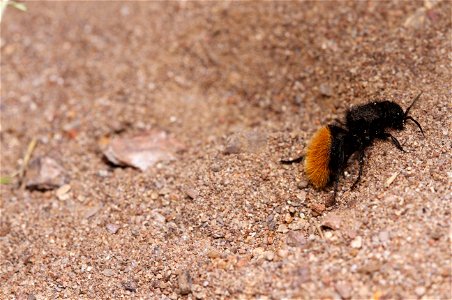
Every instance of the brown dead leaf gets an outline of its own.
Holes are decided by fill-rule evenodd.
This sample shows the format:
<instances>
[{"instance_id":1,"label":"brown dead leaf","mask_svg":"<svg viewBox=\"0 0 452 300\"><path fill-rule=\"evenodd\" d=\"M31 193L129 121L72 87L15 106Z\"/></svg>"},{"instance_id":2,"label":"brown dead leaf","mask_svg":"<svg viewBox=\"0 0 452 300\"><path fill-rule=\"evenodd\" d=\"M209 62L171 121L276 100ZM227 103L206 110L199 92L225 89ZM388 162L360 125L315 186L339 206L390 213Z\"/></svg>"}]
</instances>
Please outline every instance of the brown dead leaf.
<instances>
[{"instance_id":1,"label":"brown dead leaf","mask_svg":"<svg viewBox=\"0 0 452 300\"><path fill-rule=\"evenodd\" d=\"M159 161L165 161L174 160L176 153L184 149L184 146L179 142L168 136L166 132L154 130L134 137L116 138L112 139L104 154L109 161L116 165L123 166L129 166L137 168L144 171Z\"/></svg>"}]
</instances>

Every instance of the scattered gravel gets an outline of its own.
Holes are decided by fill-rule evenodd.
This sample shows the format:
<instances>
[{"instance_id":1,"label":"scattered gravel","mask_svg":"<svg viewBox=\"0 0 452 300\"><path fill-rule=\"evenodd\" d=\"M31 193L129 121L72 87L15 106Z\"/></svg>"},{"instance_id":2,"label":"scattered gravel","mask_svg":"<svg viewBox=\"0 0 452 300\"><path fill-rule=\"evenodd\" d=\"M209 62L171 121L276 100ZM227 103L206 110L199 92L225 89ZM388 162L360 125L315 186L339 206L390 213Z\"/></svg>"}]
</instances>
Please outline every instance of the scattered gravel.
<instances>
[{"instance_id":1,"label":"scattered gravel","mask_svg":"<svg viewBox=\"0 0 452 300\"><path fill-rule=\"evenodd\" d=\"M27 13L8 7L2 20L0 132L1 176L12 176L20 168L29 140L39 140L26 171L25 189L16 182L0 185L0 299L102 299L106 298L179 299L449 299L451 288L451 263L450 240L451 213L450 65L451 1L400 1L340 2L322 1L253 3L255 2L174 2L27 2ZM355 190L350 189L359 168L354 158L340 182L335 205L331 205L332 188L316 191L303 176L303 163L281 164L280 159L301 157L312 134L321 126L341 119L348 107L374 99L389 99L407 107L420 90L425 92L410 112L425 130L425 139L414 124L407 122L405 130L390 132L402 142L406 152L400 152L389 142L377 141L367 151L362 180ZM141 167L117 166L105 159L103 150L113 141L122 140L121 152L132 162L128 149L138 149L133 139L152 132L162 132L176 144L151 155Z\"/></svg>"}]
</instances>

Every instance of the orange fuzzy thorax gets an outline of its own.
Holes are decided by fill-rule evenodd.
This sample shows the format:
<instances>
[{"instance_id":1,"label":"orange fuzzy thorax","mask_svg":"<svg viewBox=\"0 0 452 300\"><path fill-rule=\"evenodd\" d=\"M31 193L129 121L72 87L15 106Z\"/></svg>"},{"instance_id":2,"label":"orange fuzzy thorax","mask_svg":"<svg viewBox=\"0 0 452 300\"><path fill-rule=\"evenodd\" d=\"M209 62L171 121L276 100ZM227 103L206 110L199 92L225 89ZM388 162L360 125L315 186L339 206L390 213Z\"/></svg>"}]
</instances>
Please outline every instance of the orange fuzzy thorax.
<instances>
[{"instance_id":1,"label":"orange fuzzy thorax","mask_svg":"<svg viewBox=\"0 0 452 300\"><path fill-rule=\"evenodd\" d=\"M308 179L316 188L322 188L326 186L329 180L330 176L330 171L329 166L331 145L332 143L332 138L331 133L329 128L325 126L319 129L314 135L310 141L307 148L304 165L304 169Z\"/></svg>"}]
</instances>

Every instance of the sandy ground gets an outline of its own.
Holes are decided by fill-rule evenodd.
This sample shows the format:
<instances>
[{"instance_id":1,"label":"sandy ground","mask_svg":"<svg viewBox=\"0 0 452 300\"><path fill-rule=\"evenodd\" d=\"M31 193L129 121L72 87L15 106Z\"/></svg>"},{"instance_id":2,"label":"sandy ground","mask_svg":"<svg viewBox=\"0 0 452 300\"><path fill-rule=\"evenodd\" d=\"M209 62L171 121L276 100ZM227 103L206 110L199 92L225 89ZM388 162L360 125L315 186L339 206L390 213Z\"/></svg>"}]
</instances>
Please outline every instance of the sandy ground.
<instances>
[{"instance_id":1,"label":"sandy ground","mask_svg":"<svg viewBox=\"0 0 452 300\"><path fill-rule=\"evenodd\" d=\"M451 158L450 154L451 62L451 1L404 1L273 3L216 2L128 3L29 3L26 14L9 8L1 25L1 176L11 175L20 168L28 144L34 137L39 142L31 157L53 157L65 170L70 191L62 198L54 191L33 191L17 186L17 180L1 187L0 218L0 299L106 299L111 298L186 299L451 299ZM377 142L369 149L362 182L355 191L349 189L358 170L353 160L341 182L337 206L325 209L324 205L332 190L318 191L307 184L300 165L281 165L278 160L300 156L315 129L342 116L347 107L374 99L390 99L406 107L420 91L425 92L412 112L425 129L425 139L411 123L404 131L394 132L408 152L402 153L389 143ZM187 147L174 161L158 163L146 171L113 167L104 160L101 146L112 137L131 136L153 129L164 130Z\"/></svg>"}]
</instances>

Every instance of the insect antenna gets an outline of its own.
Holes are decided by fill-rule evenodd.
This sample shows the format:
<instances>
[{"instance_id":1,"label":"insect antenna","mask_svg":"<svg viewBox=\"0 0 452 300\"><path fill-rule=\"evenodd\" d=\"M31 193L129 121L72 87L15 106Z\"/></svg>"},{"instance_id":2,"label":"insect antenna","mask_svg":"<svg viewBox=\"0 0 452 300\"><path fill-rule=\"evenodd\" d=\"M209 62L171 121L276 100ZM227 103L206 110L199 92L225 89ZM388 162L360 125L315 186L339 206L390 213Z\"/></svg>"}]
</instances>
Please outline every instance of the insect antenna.
<instances>
[{"instance_id":1,"label":"insect antenna","mask_svg":"<svg viewBox=\"0 0 452 300\"><path fill-rule=\"evenodd\" d=\"M411 120L417 125L424 137L425 137L424 133L421 126L420 125L415 119L410 116L406 116L405 119L406 120Z\"/></svg>"},{"instance_id":2,"label":"insect antenna","mask_svg":"<svg viewBox=\"0 0 452 300\"><path fill-rule=\"evenodd\" d=\"M415 104L422 94L424 92L420 92L416 98L415 98L411 104L406 110L404 114L405 120L408 115L409 111L414 104Z\"/></svg>"},{"instance_id":3,"label":"insect antenna","mask_svg":"<svg viewBox=\"0 0 452 300\"><path fill-rule=\"evenodd\" d=\"M422 127L420 125L413 117L407 115L412 107L418 100L422 94L423 92L421 91L417 96L406 110L404 114L404 120L411 120L417 125L424 137L425 137Z\"/></svg>"}]
</instances>

